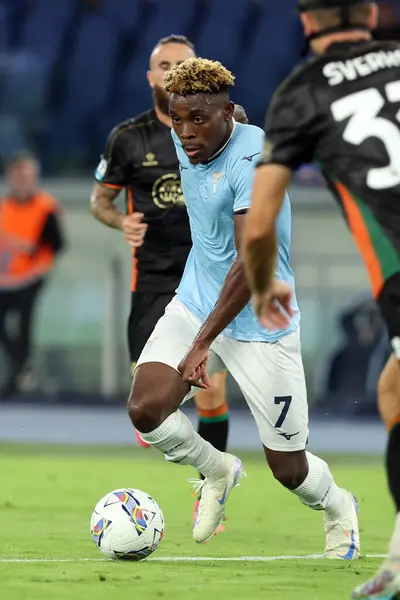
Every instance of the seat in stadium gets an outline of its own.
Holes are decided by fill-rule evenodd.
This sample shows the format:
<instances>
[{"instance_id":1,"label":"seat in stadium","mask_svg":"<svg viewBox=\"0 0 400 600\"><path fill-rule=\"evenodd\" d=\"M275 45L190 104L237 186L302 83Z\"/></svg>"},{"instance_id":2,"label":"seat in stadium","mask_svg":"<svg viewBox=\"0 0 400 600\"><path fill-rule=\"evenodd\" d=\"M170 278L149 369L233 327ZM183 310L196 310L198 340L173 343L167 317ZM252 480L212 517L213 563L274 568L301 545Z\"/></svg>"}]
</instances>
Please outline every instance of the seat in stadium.
<instances>
[{"instance_id":1,"label":"seat in stadium","mask_svg":"<svg viewBox=\"0 0 400 600\"><path fill-rule=\"evenodd\" d=\"M299 21L294 9L296 0L290 0L293 8L288 10L286 6L278 10L276 5L268 0L266 3L262 21L255 32L255 39L246 60L237 76L237 80L235 88L235 99L246 98L246 108L251 121L259 125L263 125L266 108L274 92L281 82L291 71L300 58L301 47L303 42ZM249 90L254 89L256 84L257 94L249 94ZM284 37L282 31L286 32Z\"/></svg>"},{"instance_id":2,"label":"seat in stadium","mask_svg":"<svg viewBox=\"0 0 400 600\"><path fill-rule=\"evenodd\" d=\"M79 117L84 117L93 110L97 110L103 106L111 78L111 72L114 65L114 61L117 44L117 32L111 28L109 24L102 14L96 13L87 16L78 31L70 62L67 78L67 88L65 101L63 109L68 113L73 112Z\"/></svg>"},{"instance_id":3,"label":"seat in stadium","mask_svg":"<svg viewBox=\"0 0 400 600\"><path fill-rule=\"evenodd\" d=\"M23 50L32 54L40 59L46 71L52 66L53 62L57 56L62 39L63 34L75 9L75 3L70 1L36 0L33 8L28 14L22 33L21 46Z\"/></svg>"},{"instance_id":4,"label":"seat in stadium","mask_svg":"<svg viewBox=\"0 0 400 600\"><path fill-rule=\"evenodd\" d=\"M166 2L163 0L153 0L149 3L153 10L153 15L146 29L140 39L139 47L142 54L149 54L158 40L171 34L185 34L188 24L192 18L195 6L195 0L170 0Z\"/></svg>"},{"instance_id":5,"label":"seat in stadium","mask_svg":"<svg viewBox=\"0 0 400 600\"><path fill-rule=\"evenodd\" d=\"M50 146L58 149L63 146L66 150L77 151L85 138L86 133L84 128L88 119L97 113L104 105L110 83L118 36L101 13L92 13L87 15L78 31L67 74L65 99L56 117L51 136Z\"/></svg>"},{"instance_id":6,"label":"seat in stadium","mask_svg":"<svg viewBox=\"0 0 400 600\"><path fill-rule=\"evenodd\" d=\"M207 20L201 31L200 35L196 40L196 47L198 55L215 60L219 60L228 67L232 68L231 62L232 58L236 53L240 42L239 35L241 26L245 20L247 12L249 8L249 0L237 0L228 3L226 0L213 0L209 5L209 11L207 16Z\"/></svg>"},{"instance_id":7,"label":"seat in stadium","mask_svg":"<svg viewBox=\"0 0 400 600\"><path fill-rule=\"evenodd\" d=\"M126 33L135 28L140 11L140 7L141 3L140 0L102 0L101 9L105 17L112 27L116 29L119 32Z\"/></svg>"}]
</instances>

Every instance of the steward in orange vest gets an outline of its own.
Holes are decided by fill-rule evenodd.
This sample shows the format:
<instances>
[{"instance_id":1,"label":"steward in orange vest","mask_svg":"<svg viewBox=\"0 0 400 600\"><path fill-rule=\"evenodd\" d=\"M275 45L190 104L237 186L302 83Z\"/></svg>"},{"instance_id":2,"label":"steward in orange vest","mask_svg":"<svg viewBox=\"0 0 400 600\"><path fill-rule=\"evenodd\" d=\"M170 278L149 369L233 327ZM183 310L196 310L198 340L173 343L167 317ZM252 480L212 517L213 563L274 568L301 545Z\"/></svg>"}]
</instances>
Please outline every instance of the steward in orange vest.
<instances>
[{"instance_id":1,"label":"steward in orange vest","mask_svg":"<svg viewBox=\"0 0 400 600\"><path fill-rule=\"evenodd\" d=\"M60 211L58 203L51 195L37 187L39 171L39 164L35 157L27 154L20 154L10 162L7 171L7 178L10 192L0 200L0 344L8 359L8 376L5 383L0 389L0 396L9 396L27 389L26 381L33 379L30 365L32 320L34 310L39 292L54 263L56 254L63 248L64 242L60 222ZM17 314L17 327L10 331L9 316Z\"/></svg>"},{"instance_id":2,"label":"steward in orange vest","mask_svg":"<svg viewBox=\"0 0 400 600\"><path fill-rule=\"evenodd\" d=\"M37 190L29 199L23 201L10 195L0 200L0 290L21 288L45 277L53 265L55 254L60 248L60 244L51 241L51 229L55 229L54 221L57 217L58 205L55 199L44 191Z\"/></svg>"}]
</instances>

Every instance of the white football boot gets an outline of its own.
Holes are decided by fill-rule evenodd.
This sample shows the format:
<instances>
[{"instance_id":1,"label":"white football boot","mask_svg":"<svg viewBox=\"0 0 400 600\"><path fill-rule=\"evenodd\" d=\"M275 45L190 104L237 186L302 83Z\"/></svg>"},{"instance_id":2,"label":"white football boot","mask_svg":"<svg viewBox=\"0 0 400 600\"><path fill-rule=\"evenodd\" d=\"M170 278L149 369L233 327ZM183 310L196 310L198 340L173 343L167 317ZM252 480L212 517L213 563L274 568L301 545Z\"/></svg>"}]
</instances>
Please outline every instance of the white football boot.
<instances>
[{"instance_id":1,"label":"white football boot","mask_svg":"<svg viewBox=\"0 0 400 600\"><path fill-rule=\"evenodd\" d=\"M225 506L230 493L234 487L238 486L245 472L242 462L235 456L227 453L223 453L223 458L226 468L226 473L221 477L207 477L203 480L192 479L188 481L193 485L194 492L201 492L196 515L193 526L193 538L196 543L205 543L212 537L225 517Z\"/></svg>"},{"instance_id":2,"label":"white football boot","mask_svg":"<svg viewBox=\"0 0 400 600\"><path fill-rule=\"evenodd\" d=\"M326 558L330 559L353 560L358 560L360 553L360 542L358 518L358 504L356 499L350 492L343 490L345 496L345 505L343 513L339 519L330 521L324 513L326 544L324 553Z\"/></svg>"}]
</instances>

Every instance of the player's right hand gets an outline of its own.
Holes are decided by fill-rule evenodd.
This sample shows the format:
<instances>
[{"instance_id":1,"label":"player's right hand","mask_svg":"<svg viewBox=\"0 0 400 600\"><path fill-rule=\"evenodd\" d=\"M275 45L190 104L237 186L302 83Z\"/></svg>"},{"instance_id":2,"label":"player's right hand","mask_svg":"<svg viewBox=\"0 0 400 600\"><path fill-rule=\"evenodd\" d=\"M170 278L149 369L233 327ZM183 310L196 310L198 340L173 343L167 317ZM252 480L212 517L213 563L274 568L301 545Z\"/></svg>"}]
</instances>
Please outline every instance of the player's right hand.
<instances>
[{"instance_id":1,"label":"player's right hand","mask_svg":"<svg viewBox=\"0 0 400 600\"><path fill-rule=\"evenodd\" d=\"M181 375L183 380L187 382L192 386L198 387L202 389L208 389L210 386L210 380L207 371L207 363L209 355L209 345L200 343L201 342L195 340L181 362L178 366L178 370Z\"/></svg>"},{"instance_id":2,"label":"player's right hand","mask_svg":"<svg viewBox=\"0 0 400 600\"><path fill-rule=\"evenodd\" d=\"M123 217L121 225L121 229L125 235L125 238L130 246L133 248L137 248L142 246L147 229L148 225L142 222L144 215L143 213L135 212L130 215L127 215Z\"/></svg>"},{"instance_id":3,"label":"player's right hand","mask_svg":"<svg viewBox=\"0 0 400 600\"><path fill-rule=\"evenodd\" d=\"M292 287L283 281L275 280L271 286L270 290L263 294L253 294L252 300L254 309L261 324L269 330L277 330L286 329L290 324L290 320L293 315L293 311L291 304L293 293Z\"/></svg>"}]
</instances>

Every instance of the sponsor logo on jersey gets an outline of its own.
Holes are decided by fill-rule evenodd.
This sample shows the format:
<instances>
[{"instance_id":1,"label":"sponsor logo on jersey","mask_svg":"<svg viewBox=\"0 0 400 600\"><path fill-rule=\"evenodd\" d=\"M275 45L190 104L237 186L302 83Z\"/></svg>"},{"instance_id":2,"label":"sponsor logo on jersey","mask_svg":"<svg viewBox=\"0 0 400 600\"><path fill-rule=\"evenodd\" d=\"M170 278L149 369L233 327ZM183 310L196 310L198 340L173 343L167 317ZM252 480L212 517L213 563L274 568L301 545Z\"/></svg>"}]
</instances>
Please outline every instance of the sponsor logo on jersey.
<instances>
[{"instance_id":1,"label":"sponsor logo on jersey","mask_svg":"<svg viewBox=\"0 0 400 600\"><path fill-rule=\"evenodd\" d=\"M175 173L170 173L162 176L156 180L153 186L152 193L153 202L158 208L163 209L169 208L173 205L184 205L184 198L179 177Z\"/></svg>"},{"instance_id":2,"label":"sponsor logo on jersey","mask_svg":"<svg viewBox=\"0 0 400 600\"><path fill-rule=\"evenodd\" d=\"M248 162L252 162L254 157L260 154L260 152L258 152L252 155L246 156L245 157L244 155L243 160L247 160Z\"/></svg>"},{"instance_id":3,"label":"sponsor logo on jersey","mask_svg":"<svg viewBox=\"0 0 400 600\"><path fill-rule=\"evenodd\" d=\"M96 180L101 181L102 181L106 173L108 165L106 158L102 158L96 170L95 175Z\"/></svg>"},{"instance_id":4,"label":"sponsor logo on jersey","mask_svg":"<svg viewBox=\"0 0 400 600\"><path fill-rule=\"evenodd\" d=\"M147 167L158 166L159 162L155 159L155 155L152 153L147 153L145 158L147 159L144 162L143 160L142 166Z\"/></svg>"}]
</instances>

